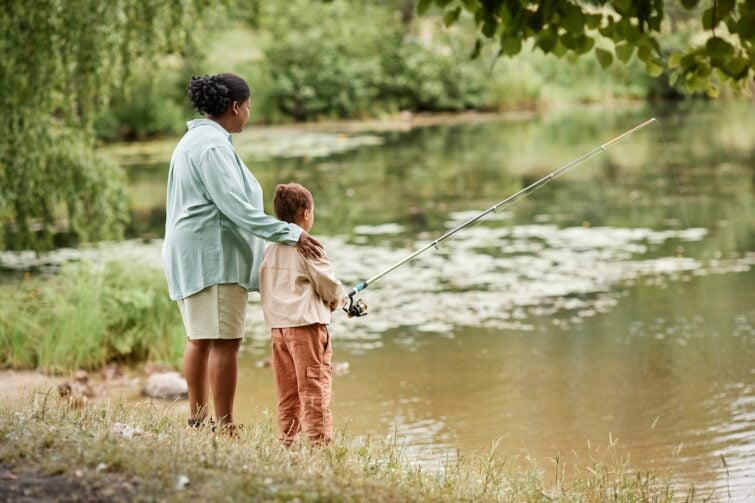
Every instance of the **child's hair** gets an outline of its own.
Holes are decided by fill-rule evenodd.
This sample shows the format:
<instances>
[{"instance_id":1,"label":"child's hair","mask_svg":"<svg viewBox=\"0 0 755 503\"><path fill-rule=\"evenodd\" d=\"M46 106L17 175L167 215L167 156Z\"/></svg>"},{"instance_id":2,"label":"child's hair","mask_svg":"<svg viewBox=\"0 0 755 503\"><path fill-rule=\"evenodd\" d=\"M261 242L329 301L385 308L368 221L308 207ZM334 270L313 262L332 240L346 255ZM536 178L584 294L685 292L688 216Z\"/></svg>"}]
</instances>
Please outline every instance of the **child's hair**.
<instances>
[{"instance_id":1,"label":"child's hair","mask_svg":"<svg viewBox=\"0 0 755 503\"><path fill-rule=\"evenodd\" d=\"M278 219L290 223L294 223L303 209L313 209L314 201L312 195L308 189L297 183L291 183L287 184L280 184L276 186L273 202L275 214Z\"/></svg>"}]
</instances>

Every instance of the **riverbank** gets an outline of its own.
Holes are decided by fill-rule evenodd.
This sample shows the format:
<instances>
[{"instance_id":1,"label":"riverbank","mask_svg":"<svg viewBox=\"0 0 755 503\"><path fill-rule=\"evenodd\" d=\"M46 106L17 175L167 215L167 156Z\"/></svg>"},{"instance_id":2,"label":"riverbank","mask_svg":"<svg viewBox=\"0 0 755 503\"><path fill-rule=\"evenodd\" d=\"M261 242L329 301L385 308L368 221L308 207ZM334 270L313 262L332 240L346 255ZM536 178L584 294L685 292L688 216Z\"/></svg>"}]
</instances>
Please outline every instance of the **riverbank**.
<instances>
[{"instance_id":1,"label":"riverbank","mask_svg":"<svg viewBox=\"0 0 755 503\"><path fill-rule=\"evenodd\" d=\"M619 99L596 103L569 102L556 105L542 105L528 109L504 111L483 111L471 110L455 112L405 112L389 114L374 118L330 120L326 119L307 122L276 124L249 124L244 131L233 136L236 149L249 154L255 159L297 157L324 157L342 151L338 148L328 148L328 139L333 136L342 147L352 146L351 137L356 135L369 137L370 134L400 133L429 127L482 124L492 122L521 122L552 113L579 110L583 112L593 112L608 109L626 112L648 106L643 100ZM101 144L100 151L116 160L123 168L144 163L148 159L169 159L179 134L157 135L142 141L107 143ZM307 140L308 150L300 150L295 147L303 140ZM277 150L270 144L283 143L283 148Z\"/></svg>"},{"instance_id":2,"label":"riverbank","mask_svg":"<svg viewBox=\"0 0 755 503\"><path fill-rule=\"evenodd\" d=\"M289 450L281 448L274 439L275 426L271 420L246 424L237 442L205 431L189 432L170 410L161 410L149 404L94 406L81 410L71 409L47 392L26 396L21 406L0 405L0 476L3 480L2 497L9 499L24 497L70 501L92 498L102 501L189 501L193 500L318 501L545 501L554 499L570 501L671 501L675 497L694 494L671 484L669 475L634 469L611 445L582 468L573 468L557 456L550 466L539 466L528 460L493 456L494 447L488 455L450 463L442 471L430 472L409 464L404 456L400 439L357 437L341 429L330 446L315 451L303 446Z\"/></svg>"}]
</instances>

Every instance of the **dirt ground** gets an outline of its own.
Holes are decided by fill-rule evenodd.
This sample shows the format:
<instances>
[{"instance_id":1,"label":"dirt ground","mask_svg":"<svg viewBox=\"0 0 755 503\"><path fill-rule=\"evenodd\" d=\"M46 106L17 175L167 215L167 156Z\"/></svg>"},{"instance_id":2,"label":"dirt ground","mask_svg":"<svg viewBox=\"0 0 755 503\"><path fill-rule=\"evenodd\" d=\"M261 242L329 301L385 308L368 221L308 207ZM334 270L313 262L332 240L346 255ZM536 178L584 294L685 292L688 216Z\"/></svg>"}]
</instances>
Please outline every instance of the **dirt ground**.
<instances>
[{"instance_id":1,"label":"dirt ground","mask_svg":"<svg viewBox=\"0 0 755 503\"><path fill-rule=\"evenodd\" d=\"M29 503L42 501L49 502L111 502L132 501L138 488L136 484L129 481L121 475L109 474L100 475L96 482L69 475L58 475L45 474L0 464L0 502L17 503Z\"/></svg>"},{"instance_id":2,"label":"dirt ground","mask_svg":"<svg viewBox=\"0 0 755 503\"><path fill-rule=\"evenodd\" d=\"M138 369L126 369L123 374L111 379L107 379L103 376L104 370L100 372L89 372L86 388L92 394L84 400L76 390L80 391L82 387L74 388L73 398L77 400L74 406L78 407L83 406L87 403L99 404L108 403L118 403L123 400L132 403L147 401L156 407L169 409L179 414L188 412L188 403L185 399L180 401L153 399L141 395L141 391L145 376L145 371ZM71 384L74 380L74 375L56 376L47 375L40 372L28 370L0 370L0 400L4 403L11 403L31 400L37 395L50 394L51 397L60 397L58 386L67 382Z\"/></svg>"},{"instance_id":3,"label":"dirt ground","mask_svg":"<svg viewBox=\"0 0 755 503\"><path fill-rule=\"evenodd\" d=\"M20 370L4 370L0 372L0 400L6 401L11 400L17 400L26 397L35 392L43 393L50 389L54 389L66 380L64 377L49 376L36 371Z\"/></svg>"}]
</instances>

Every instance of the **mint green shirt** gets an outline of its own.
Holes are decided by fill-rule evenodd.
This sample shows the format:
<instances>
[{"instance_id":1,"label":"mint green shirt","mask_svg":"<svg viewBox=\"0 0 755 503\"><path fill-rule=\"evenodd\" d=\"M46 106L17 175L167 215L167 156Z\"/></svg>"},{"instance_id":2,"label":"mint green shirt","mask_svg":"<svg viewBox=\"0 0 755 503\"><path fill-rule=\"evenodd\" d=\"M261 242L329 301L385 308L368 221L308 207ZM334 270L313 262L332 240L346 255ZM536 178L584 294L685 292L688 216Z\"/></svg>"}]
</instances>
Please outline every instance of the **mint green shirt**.
<instances>
[{"instance_id":1,"label":"mint green shirt","mask_svg":"<svg viewBox=\"0 0 755 503\"><path fill-rule=\"evenodd\" d=\"M198 119L187 122L188 130L176 147L172 155L167 187L165 239L162 250L162 259L171 299L175 300L187 297L209 286L226 283L237 284L254 292L259 290L258 271L264 253L265 241L283 242L293 246L297 243L302 230L298 225L282 222L264 213L261 186L236 153L229 133L218 123L209 119Z\"/></svg>"}]
</instances>

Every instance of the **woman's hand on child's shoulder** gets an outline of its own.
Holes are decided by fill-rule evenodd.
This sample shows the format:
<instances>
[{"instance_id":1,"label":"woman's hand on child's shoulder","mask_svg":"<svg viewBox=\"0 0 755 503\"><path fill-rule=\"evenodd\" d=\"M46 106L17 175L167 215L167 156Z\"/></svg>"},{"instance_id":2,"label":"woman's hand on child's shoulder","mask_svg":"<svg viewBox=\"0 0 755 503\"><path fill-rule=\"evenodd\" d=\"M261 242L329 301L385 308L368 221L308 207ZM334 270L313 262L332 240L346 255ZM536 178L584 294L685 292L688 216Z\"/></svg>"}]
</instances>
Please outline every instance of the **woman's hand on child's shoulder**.
<instances>
[{"instance_id":1,"label":"woman's hand on child's shoulder","mask_svg":"<svg viewBox=\"0 0 755 503\"><path fill-rule=\"evenodd\" d=\"M324 251L322 245L306 231L303 231L300 236L298 241L295 246L298 252L307 259L318 259L324 256Z\"/></svg>"}]
</instances>

